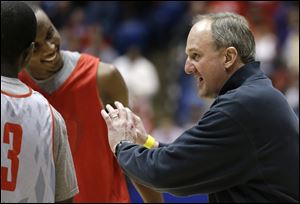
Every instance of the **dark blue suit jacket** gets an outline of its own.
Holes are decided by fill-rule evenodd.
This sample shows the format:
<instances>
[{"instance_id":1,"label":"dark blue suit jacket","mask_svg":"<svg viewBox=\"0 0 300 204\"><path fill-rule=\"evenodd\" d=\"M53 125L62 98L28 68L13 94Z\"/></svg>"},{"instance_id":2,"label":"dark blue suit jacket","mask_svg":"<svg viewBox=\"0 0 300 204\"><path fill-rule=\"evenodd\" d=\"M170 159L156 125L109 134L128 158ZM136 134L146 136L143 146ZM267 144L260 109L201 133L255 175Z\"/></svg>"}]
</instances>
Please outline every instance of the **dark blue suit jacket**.
<instances>
[{"instance_id":1,"label":"dark blue suit jacket","mask_svg":"<svg viewBox=\"0 0 300 204\"><path fill-rule=\"evenodd\" d=\"M125 143L118 148L117 157L120 164L126 173L140 182L157 190L167 192L181 196L208 193L211 202L299 202L299 122L297 117L282 94L272 86L271 82L259 68L259 62L253 62L247 64L240 69L227 81L209 110L195 126L186 131L171 144L162 145L158 148L149 150L141 146Z\"/></svg>"}]
</instances>

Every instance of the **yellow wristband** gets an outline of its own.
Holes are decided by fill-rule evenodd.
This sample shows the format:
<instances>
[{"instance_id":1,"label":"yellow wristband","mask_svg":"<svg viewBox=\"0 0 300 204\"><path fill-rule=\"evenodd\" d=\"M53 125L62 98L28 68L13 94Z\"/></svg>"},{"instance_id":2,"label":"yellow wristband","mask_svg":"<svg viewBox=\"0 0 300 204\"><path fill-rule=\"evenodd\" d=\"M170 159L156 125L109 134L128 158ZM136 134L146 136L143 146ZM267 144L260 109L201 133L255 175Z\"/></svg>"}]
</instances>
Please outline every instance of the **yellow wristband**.
<instances>
[{"instance_id":1,"label":"yellow wristband","mask_svg":"<svg viewBox=\"0 0 300 204\"><path fill-rule=\"evenodd\" d=\"M146 141L144 145L143 146L149 149L153 148L155 144L155 140L152 136L148 134L147 140Z\"/></svg>"}]
</instances>

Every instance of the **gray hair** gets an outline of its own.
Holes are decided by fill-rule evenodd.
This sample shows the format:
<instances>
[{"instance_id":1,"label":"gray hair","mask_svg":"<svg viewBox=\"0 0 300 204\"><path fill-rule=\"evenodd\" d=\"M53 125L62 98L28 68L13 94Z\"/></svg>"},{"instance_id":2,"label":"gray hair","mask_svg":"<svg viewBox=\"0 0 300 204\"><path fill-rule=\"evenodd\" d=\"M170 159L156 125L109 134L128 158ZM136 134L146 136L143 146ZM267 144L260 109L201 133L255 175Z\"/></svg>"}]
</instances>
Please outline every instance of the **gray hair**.
<instances>
[{"instance_id":1,"label":"gray hair","mask_svg":"<svg viewBox=\"0 0 300 204\"><path fill-rule=\"evenodd\" d=\"M215 13L203 15L199 15L194 19L193 24L195 24L203 20L208 20L212 22L211 25L212 35L216 45L216 48L219 49L223 47L228 47L232 46L236 48L239 55L243 63L247 63L255 60L255 41L252 33L249 28L247 20L242 16L232 13L226 12L224 13Z\"/></svg>"}]
</instances>

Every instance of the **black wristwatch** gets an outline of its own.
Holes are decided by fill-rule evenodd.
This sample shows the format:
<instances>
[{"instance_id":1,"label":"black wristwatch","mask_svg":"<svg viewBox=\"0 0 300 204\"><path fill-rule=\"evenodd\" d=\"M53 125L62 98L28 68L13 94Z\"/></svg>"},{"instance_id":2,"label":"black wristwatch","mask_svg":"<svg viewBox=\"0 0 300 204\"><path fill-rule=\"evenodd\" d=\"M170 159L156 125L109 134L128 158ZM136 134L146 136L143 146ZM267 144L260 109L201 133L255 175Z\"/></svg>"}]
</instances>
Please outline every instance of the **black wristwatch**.
<instances>
[{"instance_id":1,"label":"black wristwatch","mask_svg":"<svg viewBox=\"0 0 300 204\"><path fill-rule=\"evenodd\" d=\"M129 140L122 140L116 145L115 150L115 152L114 153L117 158L117 156L119 151L122 144L127 143L132 144L133 142Z\"/></svg>"}]
</instances>

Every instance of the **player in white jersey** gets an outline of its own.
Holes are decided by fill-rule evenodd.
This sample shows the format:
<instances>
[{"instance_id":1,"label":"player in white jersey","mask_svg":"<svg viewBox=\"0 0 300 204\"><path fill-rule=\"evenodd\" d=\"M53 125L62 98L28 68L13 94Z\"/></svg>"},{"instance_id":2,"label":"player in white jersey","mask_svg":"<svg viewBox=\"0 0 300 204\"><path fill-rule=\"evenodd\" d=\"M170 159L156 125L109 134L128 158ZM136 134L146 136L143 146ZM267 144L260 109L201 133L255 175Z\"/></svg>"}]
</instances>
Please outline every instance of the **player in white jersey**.
<instances>
[{"instance_id":1,"label":"player in white jersey","mask_svg":"<svg viewBox=\"0 0 300 204\"><path fill-rule=\"evenodd\" d=\"M61 116L48 102L42 95L28 87L17 79L18 67L24 67L28 62L32 53L34 44L33 43L36 33L36 21L34 13L25 3L19 2L11 2L1 1L1 203L12 202L12 203L37 202L41 203L62 202L71 202L74 195L78 193L78 189L73 162L67 138L65 123Z\"/></svg>"}]
</instances>

